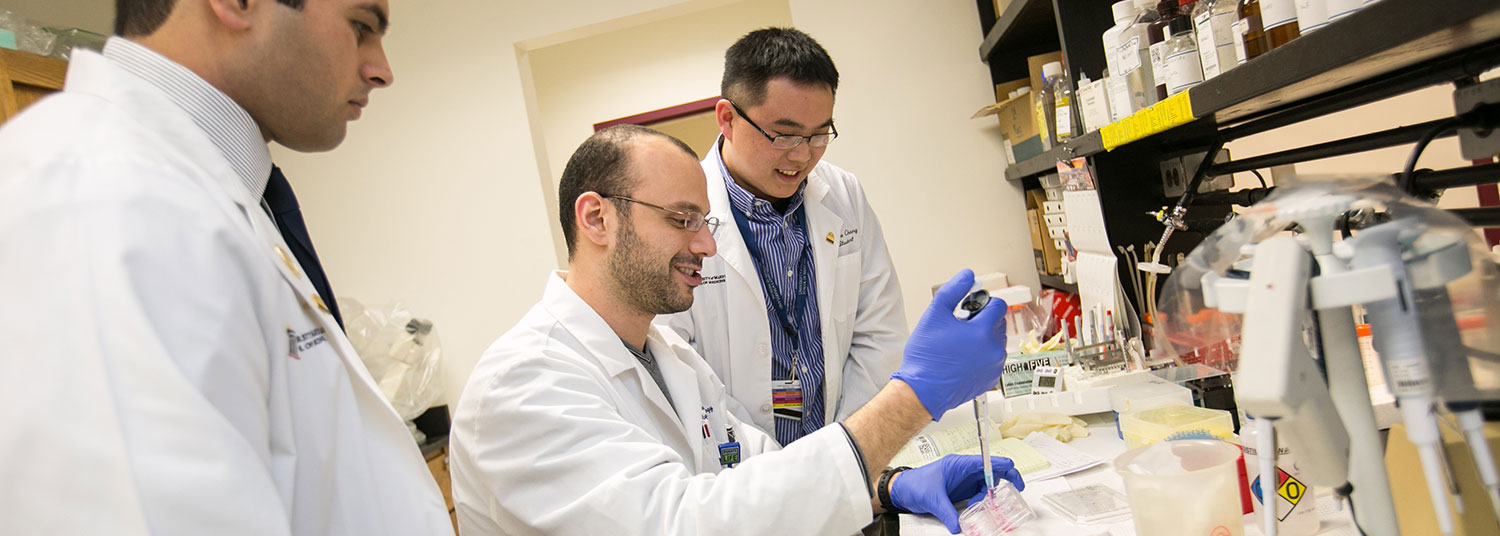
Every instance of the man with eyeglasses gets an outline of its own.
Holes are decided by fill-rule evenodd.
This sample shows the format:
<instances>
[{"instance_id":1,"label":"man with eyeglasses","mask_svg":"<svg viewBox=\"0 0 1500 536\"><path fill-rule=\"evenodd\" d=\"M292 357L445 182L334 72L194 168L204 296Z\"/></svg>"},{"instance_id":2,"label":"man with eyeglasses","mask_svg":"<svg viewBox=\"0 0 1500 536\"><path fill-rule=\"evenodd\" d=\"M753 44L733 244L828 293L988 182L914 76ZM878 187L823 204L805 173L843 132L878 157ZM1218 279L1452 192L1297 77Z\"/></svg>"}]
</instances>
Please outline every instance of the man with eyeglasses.
<instances>
[{"instance_id":1,"label":"man with eyeglasses","mask_svg":"<svg viewBox=\"0 0 1500 536\"><path fill-rule=\"evenodd\" d=\"M560 219L569 255L568 269L550 275L540 302L487 350L474 369L455 412L450 438L454 499L461 534L562 535L852 534L871 521L873 513L891 510L935 514L956 534L960 526L953 502L982 496L984 485L980 456L952 456L887 478L871 479L917 431L936 417L994 386L1003 370L1005 355L1004 303L990 304L970 321L958 321L952 313L974 279L966 270L940 289L907 345L900 372L858 412L783 449L770 435L728 413L726 389L708 365L677 333L652 324L654 316L684 311L694 303L694 288L705 282L698 268L716 253L713 232L724 228L711 213L704 175L695 154L678 140L644 127L624 125L598 132L581 145L566 165L559 187ZM999 476L1024 486L1009 459L993 458Z\"/></svg>"},{"instance_id":2,"label":"man with eyeglasses","mask_svg":"<svg viewBox=\"0 0 1500 536\"><path fill-rule=\"evenodd\" d=\"M704 262L704 283L691 310L661 320L694 345L728 387L736 415L765 429L784 446L852 413L878 392L899 363L906 329L900 286L879 223L854 175L820 158L838 134L832 115L839 74L825 49L804 32L790 28L768 28L748 33L727 50L716 117L721 135L703 162L714 216L727 223L715 236L720 255Z\"/></svg>"}]
</instances>

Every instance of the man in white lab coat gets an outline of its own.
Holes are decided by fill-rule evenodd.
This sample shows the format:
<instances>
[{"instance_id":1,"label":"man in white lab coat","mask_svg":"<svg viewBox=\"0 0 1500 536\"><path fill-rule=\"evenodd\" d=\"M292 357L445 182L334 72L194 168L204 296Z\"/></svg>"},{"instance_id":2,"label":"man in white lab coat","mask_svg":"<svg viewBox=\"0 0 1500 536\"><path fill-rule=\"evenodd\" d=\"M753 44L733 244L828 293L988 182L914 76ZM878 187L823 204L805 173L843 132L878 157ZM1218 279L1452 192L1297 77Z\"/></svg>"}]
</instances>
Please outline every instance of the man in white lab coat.
<instances>
[{"instance_id":1,"label":"man in white lab coat","mask_svg":"<svg viewBox=\"0 0 1500 536\"><path fill-rule=\"evenodd\" d=\"M0 336L6 342L0 364L0 535L166 534L421 535L453 533L442 497L405 426L387 403L273 224L260 198L271 172L269 141L303 152L337 147L374 90L393 82L381 43L389 15L386 0L118 0L117 32L101 53L74 52L64 91L34 105L0 130Z\"/></svg>"},{"instance_id":2,"label":"man in white lab coat","mask_svg":"<svg viewBox=\"0 0 1500 536\"><path fill-rule=\"evenodd\" d=\"M684 310L693 303L702 261L715 253L713 230L703 172L691 150L675 139L650 129L628 125L604 130L583 143L568 162L559 187L560 218L569 252L569 270L549 275L542 300L481 357L458 403L451 434L453 487L460 531L466 535L852 534L871 521L874 512L888 509L935 514L956 534L959 527L953 502L975 497L984 487L979 456L952 456L907 472L879 471L925 423L994 386L1002 371L1005 353L1004 303L992 304L969 323L955 319L953 311L973 280L966 270L942 289L909 342L900 371L862 410L781 450L767 433L726 411L727 391L704 360L676 333L652 325L654 316ZM1020 478L1008 459L994 458L997 473L1021 486Z\"/></svg>"},{"instance_id":3,"label":"man in white lab coat","mask_svg":"<svg viewBox=\"0 0 1500 536\"><path fill-rule=\"evenodd\" d=\"M898 365L907 328L899 284L880 225L855 175L820 158L837 135L832 113L839 75L828 53L808 35L793 28L769 28L748 33L726 51L721 96L714 110L721 135L702 163L714 216L726 223L715 235L720 250L703 264L704 285L697 290L694 306L688 311L662 318L704 357L727 386L737 415L770 432L784 445L850 415L875 395Z\"/></svg>"}]
</instances>

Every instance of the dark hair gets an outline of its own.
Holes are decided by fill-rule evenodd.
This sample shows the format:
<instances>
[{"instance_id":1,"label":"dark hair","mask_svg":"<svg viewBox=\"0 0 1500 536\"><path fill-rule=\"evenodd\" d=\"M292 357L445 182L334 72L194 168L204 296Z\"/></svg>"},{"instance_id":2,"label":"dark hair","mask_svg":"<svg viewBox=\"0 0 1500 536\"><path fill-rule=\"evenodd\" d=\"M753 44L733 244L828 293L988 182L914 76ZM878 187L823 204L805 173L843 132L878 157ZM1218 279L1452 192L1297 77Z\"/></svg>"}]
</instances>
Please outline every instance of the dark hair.
<instances>
[{"instance_id":1,"label":"dark hair","mask_svg":"<svg viewBox=\"0 0 1500 536\"><path fill-rule=\"evenodd\" d=\"M633 124L621 124L598 131L582 143L571 156L563 172L558 189L559 218L570 261L576 248L576 227L574 205L578 197L588 192L595 192L603 196L629 196L634 190L638 179L629 175L629 149L640 137L652 135L668 139L695 160L699 158L691 148L677 138L653 129ZM629 211L622 211L622 217L628 221Z\"/></svg>"},{"instance_id":2,"label":"dark hair","mask_svg":"<svg viewBox=\"0 0 1500 536\"><path fill-rule=\"evenodd\" d=\"M775 77L786 77L795 82L806 84L823 83L836 93L838 82L838 72L826 50L810 36L797 29L771 27L750 32L740 39L725 52L725 64L721 86L721 95L744 107L757 106L765 100L767 83Z\"/></svg>"},{"instance_id":3,"label":"dark hair","mask_svg":"<svg viewBox=\"0 0 1500 536\"><path fill-rule=\"evenodd\" d=\"M150 36L166 21L176 4L176 0L115 0L116 11L114 27L115 34L123 37ZM277 0L277 2L298 10L302 10L306 0Z\"/></svg>"}]
</instances>

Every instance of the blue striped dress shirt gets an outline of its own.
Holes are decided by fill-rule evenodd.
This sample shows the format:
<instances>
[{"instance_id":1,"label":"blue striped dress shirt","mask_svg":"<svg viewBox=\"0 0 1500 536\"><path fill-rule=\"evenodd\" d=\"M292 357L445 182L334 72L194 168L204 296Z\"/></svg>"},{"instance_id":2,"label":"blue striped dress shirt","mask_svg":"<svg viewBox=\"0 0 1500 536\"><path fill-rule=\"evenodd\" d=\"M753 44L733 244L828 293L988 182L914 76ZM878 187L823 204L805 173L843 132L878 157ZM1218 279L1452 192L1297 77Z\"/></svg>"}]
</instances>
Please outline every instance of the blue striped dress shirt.
<instances>
[{"instance_id":1,"label":"blue striped dress shirt","mask_svg":"<svg viewBox=\"0 0 1500 536\"><path fill-rule=\"evenodd\" d=\"M777 211L770 202L756 198L733 181L726 167L723 173L732 208L744 216L752 234L742 238L755 241L760 257L754 259L761 271L775 275L775 281L762 281L763 292L777 292L789 309L798 336L796 342L786 333L768 297L766 305L772 349L771 377L773 381L792 379L793 368L802 382L804 411L801 421L776 418L774 434L779 443L786 445L821 428L825 416L823 347L819 310L817 300L813 253L807 238L803 203L806 181L794 192L784 213ZM807 283L805 308L797 315L797 285L803 277ZM721 156L719 164L724 167Z\"/></svg>"}]
</instances>

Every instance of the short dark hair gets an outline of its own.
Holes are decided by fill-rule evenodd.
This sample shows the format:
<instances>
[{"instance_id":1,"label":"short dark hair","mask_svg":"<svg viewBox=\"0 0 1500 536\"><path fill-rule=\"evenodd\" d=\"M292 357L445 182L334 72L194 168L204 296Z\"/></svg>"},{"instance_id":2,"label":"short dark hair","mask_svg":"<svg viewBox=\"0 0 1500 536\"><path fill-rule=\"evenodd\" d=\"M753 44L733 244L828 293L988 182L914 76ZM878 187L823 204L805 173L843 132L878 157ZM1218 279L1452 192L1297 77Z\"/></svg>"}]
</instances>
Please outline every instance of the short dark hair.
<instances>
[{"instance_id":1,"label":"short dark hair","mask_svg":"<svg viewBox=\"0 0 1500 536\"><path fill-rule=\"evenodd\" d=\"M588 192L595 192L603 196L628 196L632 194L638 181L638 177L632 177L629 172L629 149L640 137L653 135L665 138L696 160L698 156L691 148L677 138L656 130L633 124L621 124L598 131L583 142L571 156L563 172L558 189L559 218L570 261L576 249L576 227L574 204L578 197ZM622 211L622 217L628 221L628 211Z\"/></svg>"},{"instance_id":2,"label":"short dark hair","mask_svg":"<svg viewBox=\"0 0 1500 536\"><path fill-rule=\"evenodd\" d=\"M794 28L771 27L750 32L741 38L726 51L725 64L721 86L721 95L744 107L757 106L765 100L767 83L775 77L786 77L795 82L806 84L823 83L836 93L839 74L827 51L809 35Z\"/></svg>"},{"instance_id":3,"label":"short dark hair","mask_svg":"<svg viewBox=\"0 0 1500 536\"><path fill-rule=\"evenodd\" d=\"M115 0L116 12L114 27L115 34L124 37L134 37L151 35L165 22L176 4L176 0ZM277 2L302 11L306 0L277 0Z\"/></svg>"}]
</instances>

